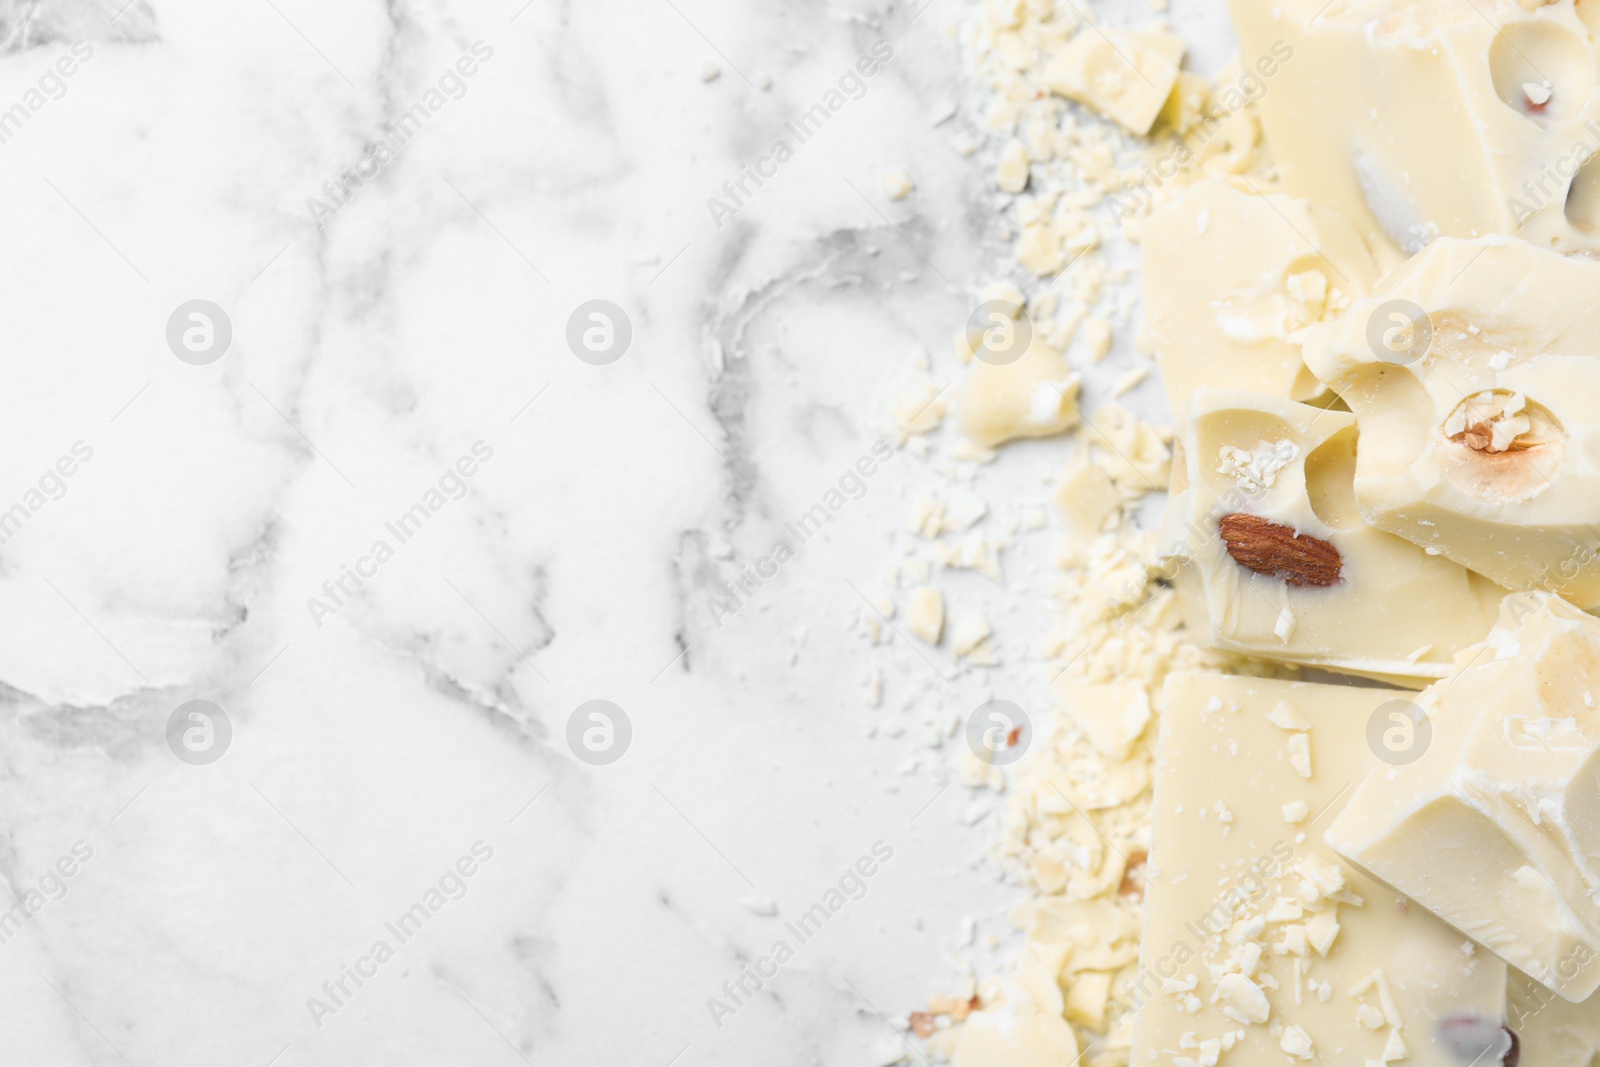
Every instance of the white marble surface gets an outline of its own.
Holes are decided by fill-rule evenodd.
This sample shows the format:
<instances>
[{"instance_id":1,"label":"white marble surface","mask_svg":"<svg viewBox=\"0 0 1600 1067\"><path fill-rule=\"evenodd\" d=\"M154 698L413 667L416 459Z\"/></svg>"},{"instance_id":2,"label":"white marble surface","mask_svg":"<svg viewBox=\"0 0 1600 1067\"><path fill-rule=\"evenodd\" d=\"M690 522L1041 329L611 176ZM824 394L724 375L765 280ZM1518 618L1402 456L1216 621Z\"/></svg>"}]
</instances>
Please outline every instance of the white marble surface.
<instances>
[{"instance_id":1,"label":"white marble surface","mask_svg":"<svg viewBox=\"0 0 1600 1067\"><path fill-rule=\"evenodd\" d=\"M872 1064L897 1040L888 1023L955 981L963 915L999 936L1017 889L999 884L985 856L996 818L952 779L954 746L927 747L923 721L1038 682L1027 628L1001 634L1006 667L981 675L863 640L857 622L912 493L931 480L921 459L903 453L740 613L715 625L708 597L869 448L920 344L951 374L948 339L978 283L1006 260L983 168L950 147L975 126L965 113L936 128L930 117L963 99L958 50L944 32L964 1L894 2L287 0L46 1L44 17L0 56L0 111L21 100L82 37L94 51L0 147L6 415L0 424L0 507L27 513L0 548L0 594L10 611L0 644L0 873L27 916L0 948L4 1062L59 1065L312 1064ZM894 58L723 227L714 226L704 202L881 39ZM716 1027L705 1003L879 840L894 856L748 1006ZM306 603L370 546L480 440L494 455L332 616L315 625ZM494 52L321 229L306 206L480 40ZM572 309L596 297L615 301L632 319L632 347L609 367L580 363L563 338ZM567 749L567 716L597 697L625 708L635 736L618 763L588 767ZM164 337L172 310L196 297L216 302L232 321L231 348L206 367L180 362ZM203 767L179 761L163 736L172 711L193 698L223 707L234 732L224 757ZM1042 613L1050 545L1042 539L1008 557L1009 592L964 574L955 587ZM493 854L405 945L385 929L480 840ZM396 952L331 1015L314 1020L308 1000L384 938ZM1039 444L1016 469L1034 499L1057 454ZM910 200L886 201L882 175L899 166L918 182ZM79 441L93 455L58 484L45 473ZM93 856L60 882L49 872L80 843ZM884 707L867 706L867 677L888 662Z\"/></svg>"}]
</instances>

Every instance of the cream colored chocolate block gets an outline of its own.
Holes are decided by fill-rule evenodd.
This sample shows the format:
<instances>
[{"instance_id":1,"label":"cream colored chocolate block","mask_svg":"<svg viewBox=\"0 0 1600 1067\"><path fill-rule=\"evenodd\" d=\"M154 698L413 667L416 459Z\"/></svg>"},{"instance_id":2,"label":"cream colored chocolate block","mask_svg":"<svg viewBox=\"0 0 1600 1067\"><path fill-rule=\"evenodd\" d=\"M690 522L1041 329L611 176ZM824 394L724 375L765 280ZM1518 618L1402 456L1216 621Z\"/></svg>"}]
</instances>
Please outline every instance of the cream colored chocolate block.
<instances>
[{"instance_id":1,"label":"cream colored chocolate block","mask_svg":"<svg viewBox=\"0 0 1600 1067\"><path fill-rule=\"evenodd\" d=\"M1520 1067L1592 1067L1600 1053L1600 1001L1593 1000L1579 1004L1569 1003L1525 976L1512 971L1509 977L1508 1024L1518 1036L1520 1047Z\"/></svg>"},{"instance_id":2,"label":"cream colored chocolate block","mask_svg":"<svg viewBox=\"0 0 1600 1067\"><path fill-rule=\"evenodd\" d=\"M1498 624L1481 649L1464 654L1460 671L1418 697L1432 735L1420 757L1408 764L1377 768L1363 780L1326 834L1328 844L1569 1001L1582 1001L1600 987L1600 781L1600 621L1551 594L1529 593L1508 596Z\"/></svg>"},{"instance_id":3,"label":"cream colored chocolate block","mask_svg":"<svg viewBox=\"0 0 1600 1067\"><path fill-rule=\"evenodd\" d=\"M1188 626L1215 647L1295 663L1316 665L1419 686L1448 672L1456 652L1481 640L1491 629L1503 591L1454 563L1368 525L1357 512L1352 489L1358 450L1354 416L1264 395L1231 390L1201 389L1195 394L1161 542L1163 555L1174 568Z\"/></svg>"},{"instance_id":4,"label":"cream colored chocolate block","mask_svg":"<svg viewBox=\"0 0 1600 1067\"><path fill-rule=\"evenodd\" d=\"M1001 985L999 996L988 999L981 1010L971 1013L959 1036L952 1057L953 1067L1056 1067L1077 1061L1078 1044L1071 1026L1065 1021L1065 999L1055 980L1053 972L1044 967L1025 963L1019 974Z\"/></svg>"},{"instance_id":5,"label":"cream colored chocolate block","mask_svg":"<svg viewBox=\"0 0 1600 1067\"><path fill-rule=\"evenodd\" d=\"M1287 192L1323 203L1349 217L1391 263L1442 235L1462 237L1515 233L1524 227L1561 251L1596 248L1600 225L1592 187L1600 182L1600 164L1584 166L1600 147L1600 94L1597 90L1596 3L1522 3L1515 0L1229 0L1244 58L1292 52L1267 84L1258 108Z\"/></svg>"},{"instance_id":6,"label":"cream colored chocolate block","mask_svg":"<svg viewBox=\"0 0 1600 1067\"><path fill-rule=\"evenodd\" d=\"M1035 337L1020 357L1008 362L990 362L981 356L972 362L958 402L960 428L971 441L988 449L1015 439L1055 435L1079 423L1076 400L1081 380L1060 353Z\"/></svg>"},{"instance_id":7,"label":"cream colored chocolate block","mask_svg":"<svg viewBox=\"0 0 1600 1067\"><path fill-rule=\"evenodd\" d=\"M1040 72L1039 81L1054 93L1078 101L1109 117L1136 135L1146 135L1176 86L1185 45L1181 37L1159 30L1133 31L1083 25L1065 47L1056 52Z\"/></svg>"},{"instance_id":8,"label":"cream colored chocolate block","mask_svg":"<svg viewBox=\"0 0 1600 1067\"><path fill-rule=\"evenodd\" d=\"M1259 194L1235 178L1201 182L1154 211L1142 236L1146 344L1158 360L1175 418L1182 421L1195 388L1213 383L1305 401L1326 393L1326 387L1305 367L1298 342L1304 329L1344 309L1355 298L1371 292L1379 270L1355 228L1335 211L1292 196Z\"/></svg>"},{"instance_id":9,"label":"cream colored chocolate block","mask_svg":"<svg viewBox=\"0 0 1600 1067\"><path fill-rule=\"evenodd\" d=\"M1274 681L1204 673L1171 675L1165 689L1154 800L1154 829L1139 974L1121 991L1123 1011L1133 1010L1133 1067L1277 1067L1300 1062L1341 1067L1399 1061L1410 1067L1465 1067L1481 1052L1480 1064L1494 1065L1511 1043L1502 1029L1508 969L1442 922L1339 858L1321 842L1320 832L1354 780L1375 760L1365 740L1368 721L1387 704L1412 695L1395 690ZM1297 752L1310 751L1309 777ZM1476 1039L1478 1049L1460 1055Z\"/></svg>"},{"instance_id":10,"label":"cream colored chocolate block","mask_svg":"<svg viewBox=\"0 0 1600 1067\"><path fill-rule=\"evenodd\" d=\"M1379 292L1352 305L1334 324L1309 331L1304 351L1309 367L1338 391L1358 418L1362 440L1355 480L1357 504L1369 523L1437 552L1512 589L1557 591L1584 608L1600 605L1600 298L1600 261L1551 253L1510 237L1464 241L1443 238L1385 280Z\"/></svg>"}]
</instances>

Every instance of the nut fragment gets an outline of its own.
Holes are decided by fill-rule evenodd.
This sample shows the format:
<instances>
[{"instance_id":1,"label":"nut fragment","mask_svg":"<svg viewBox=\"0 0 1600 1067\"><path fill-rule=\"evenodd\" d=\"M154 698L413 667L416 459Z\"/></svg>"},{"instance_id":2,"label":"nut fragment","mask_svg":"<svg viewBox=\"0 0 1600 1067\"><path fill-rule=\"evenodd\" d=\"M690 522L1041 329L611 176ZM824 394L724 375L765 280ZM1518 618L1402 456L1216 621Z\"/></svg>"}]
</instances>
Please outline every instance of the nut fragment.
<instances>
[{"instance_id":1,"label":"nut fragment","mask_svg":"<svg viewBox=\"0 0 1600 1067\"><path fill-rule=\"evenodd\" d=\"M1452 440L1476 451L1494 453L1526 450L1535 444L1530 438L1532 422L1526 407L1526 397L1506 390L1489 390L1467 398L1458 407L1444 427L1444 432Z\"/></svg>"},{"instance_id":2,"label":"nut fragment","mask_svg":"<svg viewBox=\"0 0 1600 1067\"><path fill-rule=\"evenodd\" d=\"M1561 463L1564 435L1556 419L1541 405L1512 390L1491 389L1464 398L1440 429L1444 439L1439 446L1441 468L1456 486L1483 499L1511 503L1528 500L1549 488Z\"/></svg>"},{"instance_id":3,"label":"nut fragment","mask_svg":"<svg viewBox=\"0 0 1600 1067\"><path fill-rule=\"evenodd\" d=\"M1118 891L1120 896L1136 901L1143 901L1145 894L1145 883L1146 879L1145 868L1148 862L1148 853L1143 850L1136 850L1128 856L1122 880Z\"/></svg>"},{"instance_id":4,"label":"nut fragment","mask_svg":"<svg viewBox=\"0 0 1600 1067\"><path fill-rule=\"evenodd\" d=\"M978 995L974 994L964 1000L951 997L935 996L928 998L927 1010L930 1015L948 1015L955 1022L963 1022L970 1013L979 1010L982 1005Z\"/></svg>"},{"instance_id":5,"label":"nut fragment","mask_svg":"<svg viewBox=\"0 0 1600 1067\"><path fill-rule=\"evenodd\" d=\"M1294 529L1248 513L1232 513L1219 519L1219 528L1230 556L1239 564L1254 573L1279 577L1292 587L1328 587L1338 584L1342 576L1342 559L1337 549L1329 542L1309 535L1297 534Z\"/></svg>"}]
</instances>

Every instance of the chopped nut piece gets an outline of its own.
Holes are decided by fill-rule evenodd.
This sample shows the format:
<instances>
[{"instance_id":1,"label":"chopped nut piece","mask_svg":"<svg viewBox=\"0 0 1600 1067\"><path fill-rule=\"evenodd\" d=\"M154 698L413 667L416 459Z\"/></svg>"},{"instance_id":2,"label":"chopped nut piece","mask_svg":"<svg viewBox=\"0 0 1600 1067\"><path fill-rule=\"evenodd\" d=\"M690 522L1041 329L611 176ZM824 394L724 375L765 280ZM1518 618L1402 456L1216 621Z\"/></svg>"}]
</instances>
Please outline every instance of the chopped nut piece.
<instances>
[{"instance_id":1,"label":"chopped nut piece","mask_svg":"<svg viewBox=\"0 0 1600 1067\"><path fill-rule=\"evenodd\" d=\"M1272 442L1262 442L1251 450L1231 445L1224 446L1219 452L1219 465L1216 472L1230 477L1242 492L1251 495L1263 495L1275 485L1277 474L1299 457L1299 448L1290 440L1281 440Z\"/></svg>"},{"instance_id":2,"label":"chopped nut piece","mask_svg":"<svg viewBox=\"0 0 1600 1067\"><path fill-rule=\"evenodd\" d=\"M1145 878L1144 869L1148 861L1148 853L1141 851L1137 851L1129 855L1126 863L1123 878L1118 890L1120 895L1126 898L1142 901L1145 893Z\"/></svg>"}]
</instances>

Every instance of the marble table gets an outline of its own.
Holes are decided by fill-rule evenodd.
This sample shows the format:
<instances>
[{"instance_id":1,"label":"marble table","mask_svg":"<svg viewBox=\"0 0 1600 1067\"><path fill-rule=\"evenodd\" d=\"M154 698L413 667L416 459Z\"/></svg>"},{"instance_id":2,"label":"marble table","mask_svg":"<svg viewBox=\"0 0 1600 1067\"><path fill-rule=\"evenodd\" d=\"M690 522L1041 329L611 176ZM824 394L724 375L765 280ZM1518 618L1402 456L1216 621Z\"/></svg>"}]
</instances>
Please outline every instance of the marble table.
<instances>
[{"instance_id":1,"label":"marble table","mask_svg":"<svg viewBox=\"0 0 1600 1067\"><path fill-rule=\"evenodd\" d=\"M0 191L9 207L0 258L7 338L0 440L0 695L0 867L12 906L0 915L4 1062L55 1065L564 1064L882 1064L912 1054L890 1022L1003 956L1006 909L1019 898L987 858L1000 801L954 782L957 739L937 728L1000 690L1042 694L1034 647L1047 607L1048 537L1013 552L1007 588L962 574L957 592L1016 615L998 671L968 671L863 637L862 622L912 495L933 479L926 458L897 451L813 539L729 611L725 588L872 448L921 348L952 376L949 338L981 284L1010 262L987 167L954 147L978 135L949 26L967 13L962 0L743 4L730 0L48 0L0 3ZM1013 467L1022 497L1042 502L1060 445L1023 447ZM883 175L900 168L916 181L910 198L889 201Z\"/></svg>"}]
</instances>

